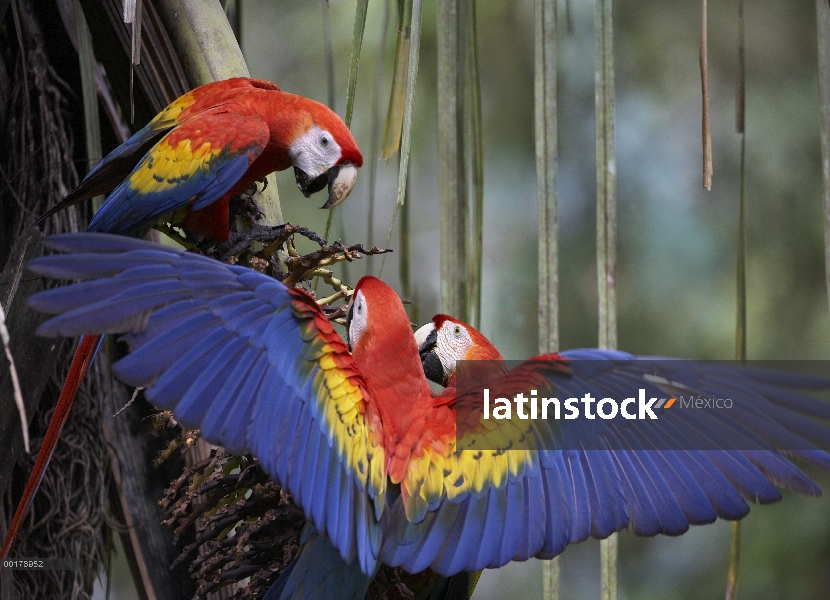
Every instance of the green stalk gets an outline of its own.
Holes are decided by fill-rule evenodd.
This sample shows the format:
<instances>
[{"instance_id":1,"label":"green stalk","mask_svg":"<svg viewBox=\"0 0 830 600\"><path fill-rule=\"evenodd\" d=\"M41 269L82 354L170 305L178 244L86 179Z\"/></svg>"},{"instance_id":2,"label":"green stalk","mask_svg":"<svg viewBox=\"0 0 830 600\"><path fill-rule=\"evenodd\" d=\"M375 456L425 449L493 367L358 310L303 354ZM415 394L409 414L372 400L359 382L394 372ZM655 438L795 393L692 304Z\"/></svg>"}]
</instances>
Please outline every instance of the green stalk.
<instances>
[{"instance_id":1,"label":"green stalk","mask_svg":"<svg viewBox=\"0 0 830 600\"><path fill-rule=\"evenodd\" d=\"M399 273L401 284L402 298L411 299L411 291L410 264L411 260L410 251L410 206L408 202L404 202L401 208L399 255ZM408 176L405 188L405 196L408 196L409 186L409 180ZM412 317L417 324L417 316L414 312L417 307L413 305L413 314Z\"/></svg>"},{"instance_id":2,"label":"green stalk","mask_svg":"<svg viewBox=\"0 0 830 600\"><path fill-rule=\"evenodd\" d=\"M330 5L328 0L323 0L323 27L324 51L326 67L328 100L327 105L332 111L336 110L335 104L336 100L336 91L334 61L330 14ZM324 233L323 237L328 241L333 223L334 209L329 209ZM349 281L347 261L341 267L343 279ZM339 215L339 227L342 235L344 228L342 211ZM314 278L313 289L316 294L320 278ZM360 9L360 2L358 5L358 13ZM349 76L352 76L351 67ZM359 35L362 37L362 30Z\"/></svg>"},{"instance_id":3,"label":"green stalk","mask_svg":"<svg viewBox=\"0 0 830 600\"><path fill-rule=\"evenodd\" d=\"M471 161L472 211L472 234L470 242L470 281L472 286L470 311L472 316L472 325L479 330L481 326L482 298L483 245L483 206L484 202L483 133L480 81L477 48L477 33L475 0L467 0L466 63L466 79L465 86L468 117L465 121L465 136Z\"/></svg>"},{"instance_id":4,"label":"green stalk","mask_svg":"<svg viewBox=\"0 0 830 600\"><path fill-rule=\"evenodd\" d=\"M95 77L95 60L91 34L79 0L74 0L74 7L83 103L84 113L85 138L88 162L87 169L98 163L102 157L102 147L98 105L98 98ZM97 211L103 200L103 195L94 198L92 202L93 210Z\"/></svg>"},{"instance_id":5,"label":"green stalk","mask_svg":"<svg viewBox=\"0 0 830 600\"><path fill-rule=\"evenodd\" d=\"M824 227L825 241L826 282L828 293L828 300L830 300L830 8L826 0L816 0L818 40L818 74L821 108L821 141L823 188L825 219Z\"/></svg>"},{"instance_id":6,"label":"green stalk","mask_svg":"<svg viewBox=\"0 0 830 600\"><path fill-rule=\"evenodd\" d=\"M464 23L466 4L461 0L437 0L438 89L438 178L439 190L440 236L441 310L463 321L469 321L468 240L469 219L466 165L463 136L465 85Z\"/></svg>"},{"instance_id":7,"label":"green stalk","mask_svg":"<svg viewBox=\"0 0 830 600\"><path fill-rule=\"evenodd\" d=\"M543 563L543 600L559 600L561 597L561 565L560 556L557 556L552 559Z\"/></svg>"},{"instance_id":8,"label":"green stalk","mask_svg":"<svg viewBox=\"0 0 830 600\"><path fill-rule=\"evenodd\" d=\"M612 0L595 0L595 82L597 209L597 250L599 317L599 347L613 349L617 347L615 282L616 256L616 177L613 36L613 9ZM617 534L601 541L601 598L605 600L616 600L618 563Z\"/></svg>"},{"instance_id":9,"label":"green stalk","mask_svg":"<svg viewBox=\"0 0 830 600\"><path fill-rule=\"evenodd\" d=\"M599 307L599 347L613 349L617 346L615 286L616 246L616 182L614 78L612 0L595 0L596 79L595 99L596 131L597 223L597 252Z\"/></svg>"},{"instance_id":10,"label":"green stalk","mask_svg":"<svg viewBox=\"0 0 830 600\"><path fill-rule=\"evenodd\" d=\"M557 0L535 0L535 123L538 226L538 346L540 354L556 351L559 345L558 310L558 217L557 194L558 153L557 104ZM548 600L559 600L561 593L559 556L543 564L543 599Z\"/></svg>"},{"instance_id":11,"label":"green stalk","mask_svg":"<svg viewBox=\"0 0 830 600\"><path fill-rule=\"evenodd\" d=\"M702 0L701 39L699 49L699 58L701 74L702 96L702 141L703 163L703 186L707 191L711 191L713 172L712 141L711 131L708 71L708 7L707 0Z\"/></svg>"},{"instance_id":12,"label":"green stalk","mask_svg":"<svg viewBox=\"0 0 830 600\"><path fill-rule=\"evenodd\" d=\"M743 0L738 0L739 21L738 26L738 64L736 98L736 130L740 136L740 172L741 180L740 187L738 233L737 238L736 299L736 359L742 362L746 360L747 329L746 299L746 146L745 123L745 17ZM741 526L739 521L734 521L731 526L730 555L725 596L726 600L734 600L737 596L738 571L740 555L740 538Z\"/></svg>"},{"instance_id":13,"label":"green stalk","mask_svg":"<svg viewBox=\"0 0 830 600\"><path fill-rule=\"evenodd\" d=\"M350 128L352 118L360 54L365 28L368 0L358 0L357 4L349 69L347 88L347 100L346 111L344 122ZM328 240L333 220L334 209L332 207L329 212L323 237Z\"/></svg>"},{"instance_id":14,"label":"green stalk","mask_svg":"<svg viewBox=\"0 0 830 600\"><path fill-rule=\"evenodd\" d=\"M335 78L334 57L331 27L329 0L322 0L323 4L323 23L324 55L326 68L328 99L327 105L331 110L335 111L336 91Z\"/></svg>"},{"instance_id":15,"label":"green stalk","mask_svg":"<svg viewBox=\"0 0 830 600\"><path fill-rule=\"evenodd\" d=\"M558 225L557 192L558 157L557 100L557 0L536 0L535 53L535 95L536 161L539 247L538 252L539 318L539 353L555 352L559 347L558 315Z\"/></svg>"},{"instance_id":16,"label":"green stalk","mask_svg":"<svg viewBox=\"0 0 830 600\"><path fill-rule=\"evenodd\" d=\"M740 557L740 547L741 521L733 521L731 524L731 529L729 565L727 584L727 588L725 596L726 600L734 600L737 596L737 584L738 568Z\"/></svg>"},{"instance_id":17,"label":"green stalk","mask_svg":"<svg viewBox=\"0 0 830 600\"><path fill-rule=\"evenodd\" d=\"M388 0L384 3L384 7L381 30L372 102L372 112L368 174L368 199L367 232L366 241L370 246L374 244L374 219L376 192L377 169L378 163L381 110L381 94L384 66L384 56L387 44L387 35L391 5L393 0Z\"/></svg>"},{"instance_id":18,"label":"green stalk","mask_svg":"<svg viewBox=\"0 0 830 600\"><path fill-rule=\"evenodd\" d=\"M412 0L412 12L410 42L408 60L404 112L402 126L402 132L397 199L385 246L389 247L391 237L398 211L405 201L405 195L411 139L412 112L418 65L421 32L422 0ZM386 254L384 253L378 275L380 278L385 262Z\"/></svg>"},{"instance_id":19,"label":"green stalk","mask_svg":"<svg viewBox=\"0 0 830 600\"><path fill-rule=\"evenodd\" d=\"M412 17L413 5L412 0L403 0L400 4L400 11L395 53L395 64L389 104L385 126L381 157L388 161L400 147L405 106L405 94L408 77L409 58L411 42Z\"/></svg>"},{"instance_id":20,"label":"green stalk","mask_svg":"<svg viewBox=\"0 0 830 600\"><path fill-rule=\"evenodd\" d=\"M353 41L351 57L350 61L347 87L347 100L346 111L344 121L348 127L350 127L353 113L354 101L358 72L359 61L363 38L365 28L368 0L358 0L357 4L353 36Z\"/></svg>"}]
</instances>

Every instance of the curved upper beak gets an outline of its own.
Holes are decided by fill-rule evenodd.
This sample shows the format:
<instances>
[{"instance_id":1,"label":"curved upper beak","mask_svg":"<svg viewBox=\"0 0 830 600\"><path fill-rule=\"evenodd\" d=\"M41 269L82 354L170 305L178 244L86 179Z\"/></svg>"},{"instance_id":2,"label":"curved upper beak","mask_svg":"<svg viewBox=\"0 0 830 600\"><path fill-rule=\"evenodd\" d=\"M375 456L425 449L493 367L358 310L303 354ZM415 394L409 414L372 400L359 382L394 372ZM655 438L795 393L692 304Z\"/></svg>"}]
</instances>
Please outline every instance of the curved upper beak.
<instances>
[{"instance_id":1,"label":"curved upper beak","mask_svg":"<svg viewBox=\"0 0 830 600\"><path fill-rule=\"evenodd\" d=\"M421 327L415 332L415 336L422 365L426 378L441 385L445 385L446 378L443 366L439 357L436 351L437 343L437 330L432 322Z\"/></svg>"},{"instance_id":2,"label":"curved upper beak","mask_svg":"<svg viewBox=\"0 0 830 600\"><path fill-rule=\"evenodd\" d=\"M349 195L355 183L357 175L357 169L351 162L340 165L336 165L313 179L298 167L294 166L295 179L300 190L307 199L312 194L321 190L328 184L328 199L321 208L332 208L343 202Z\"/></svg>"}]
</instances>

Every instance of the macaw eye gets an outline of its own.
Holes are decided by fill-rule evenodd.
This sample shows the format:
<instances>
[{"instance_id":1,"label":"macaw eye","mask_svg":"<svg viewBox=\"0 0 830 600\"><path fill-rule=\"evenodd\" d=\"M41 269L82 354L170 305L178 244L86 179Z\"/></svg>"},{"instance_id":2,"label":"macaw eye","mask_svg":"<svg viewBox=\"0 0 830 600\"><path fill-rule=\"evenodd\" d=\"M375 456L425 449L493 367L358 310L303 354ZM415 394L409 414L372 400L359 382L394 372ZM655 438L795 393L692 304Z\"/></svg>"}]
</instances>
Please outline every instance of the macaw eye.
<instances>
[{"instance_id":1,"label":"macaw eye","mask_svg":"<svg viewBox=\"0 0 830 600\"><path fill-rule=\"evenodd\" d=\"M456 337L460 337L461 335L461 327L457 325L456 325L453 330L453 333Z\"/></svg>"},{"instance_id":2,"label":"macaw eye","mask_svg":"<svg viewBox=\"0 0 830 600\"><path fill-rule=\"evenodd\" d=\"M328 146L330 141L328 136L326 134L322 134L320 138L320 143L323 147L327 147Z\"/></svg>"}]
</instances>

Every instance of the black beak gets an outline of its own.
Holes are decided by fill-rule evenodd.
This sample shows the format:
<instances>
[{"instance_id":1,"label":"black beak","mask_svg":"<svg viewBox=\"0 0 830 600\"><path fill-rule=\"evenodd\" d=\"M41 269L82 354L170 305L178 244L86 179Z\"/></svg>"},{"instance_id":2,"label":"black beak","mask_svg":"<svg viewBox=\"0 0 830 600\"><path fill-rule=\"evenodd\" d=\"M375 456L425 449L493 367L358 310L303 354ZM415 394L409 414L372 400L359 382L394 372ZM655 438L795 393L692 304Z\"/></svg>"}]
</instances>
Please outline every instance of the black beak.
<instances>
[{"instance_id":1,"label":"black beak","mask_svg":"<svg viewBox=\"0 0 830 600\"><path fill-rule=\"evenodd\" d=\"M300 190L307 199L312 194L317 192L328 186L328 199L321 208L332 208L343 202L350 193L356 180L357 168L349 162L341 165L335 165L315 178L311 178L306 172L294 166L295 179Z\"/></svg>"},{"instance_id":2,"label":"black beak","mask_svg":"<svg viewBox=\"0 0 830 600\"><path fill-rule=\"evenodd\" d=\"M445 375L442 363L435 351L437 343L437 330L432 330L424 342L419 348L419 353L426 378L441 385L445 385Z\"/></svg>"},{"instance_id":3,"label":"black beak","mask_svg":"<svg viewBox=\"0 0 830 600\"><path fill-rule=\"evenodd\" d=\"M353 317L353 297L348 304L346 319L346 337L347 347L351 353L353 349L350 337L350 328Z\"/></svg>"},{"instance_id":4,"label":"black beak","mask_svg":"<svg viewBox=\"0 0 830 600\"><path fill-rule=\"evenodd\" d=\"M307 199L310 195L319 191L326 187L329 183L329 174L331 170L325 172L313 179L295 165L294 169L295 179L300 190Z\"/></svg>"}]
</instances>

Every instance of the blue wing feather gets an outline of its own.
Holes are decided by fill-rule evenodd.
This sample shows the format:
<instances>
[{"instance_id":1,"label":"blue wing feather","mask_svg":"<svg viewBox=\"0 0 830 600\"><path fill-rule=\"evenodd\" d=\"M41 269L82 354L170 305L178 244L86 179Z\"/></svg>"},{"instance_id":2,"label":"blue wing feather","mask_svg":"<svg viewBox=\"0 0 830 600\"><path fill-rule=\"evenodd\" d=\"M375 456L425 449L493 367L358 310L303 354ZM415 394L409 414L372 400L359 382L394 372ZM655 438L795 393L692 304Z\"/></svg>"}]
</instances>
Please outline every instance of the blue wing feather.
<instances>
[{"instance_id":1,"label":"blue wing feather","mask_svg":"<svg viewBox=\"0 0 830 600\"><path fill-rule=\"evenodd\" d=\"M659 524L659 519L652 501L644 487L636 464L633 463L627 451L614 451L613 455L621 474L622 490L625 497L630 519L633 524L633 532L639 535L654 535L660 531Z\"/></svg>"},{"instance_id":2,"label":"blue wing feather","mask_svg":"<svg viewBox=\"0 0 830 600\"><path fill-rule=\"evenodd\" d=\"M158 339L164 343L158 348L143 346L122 359L120 367L126 373L139 385L149 382L155 381L161 371L168 365L173 363L191 349L204 341L205 335L215 328L217 324L217 320L215 316L201 312L194 312L193 315L162 333Z\"/></svg>"},{"instance_id":3,"label":"blue wing feather","mask_svg":"<svg viewBox=\"0 0 830 600\"><path fill-rule=\"evenodd\" d=\"M414 573L420 572L429 567L432 560L439 552L450 530L458 517L461 506L456 503L446 503L441 510L431 512L429 520L423 521L418 528L422 533L413 545L411 552L412 558L403 565L405 569Z\"/></svg>"},{"instance_id":4,"label":"blue wing feather","mask_svg":"<svg viewBox=\"0 0 830 600\"><path fill-rule=\"evenodd\" d=\"M495 563L499 565L505 564L513 559L517 552L521 539L521 534L525 520L533 517L524 513L525 506L524 487L521 481L508 481L504 495L506 502L504 513L501 517L504 523L500 546Z\"/></svg>"},{"instance_id":5,"label":"blue wing feather","mask_svg":"<svg viewBox=\"0 0 830 600\"><path fill-rule=\"evenodd\" d=\"M698 524L709 523L715 520L717 515L711 503L701 487L692 475L676 451L646 451L654 464L655 469L662 474L668 487L672 492L682 511L684 516L690 524Z\"/></svg>"},{"instance_id":6,"label":"blue wing feather","mask_svg":"<svg viewBox=\"0 0 830 600\"><path fill-rule=\"evenodd\" d=\"M475 534L477 528L475 523L469 518L475 511L476 501L458 503L449 503L457 506L455 517L438 553L437 551L435 562L447 565L447 570L451 572L462 572L467 561L466 550L468 546L476 543L475 538L470 536Z\"/></svg>"},{"instance_id":7,"label":"blue wing feather","mask_svg":"<svg viewBox=\"0 0 830 600\"><path fill-rule=\"evenodd\" d=\"M245 376L240 378L241 386L233 395L241 400L236 403L231 403L225 420L217 434L217 438L226 440L225 445L233 452L242 453L246 445L246 439L250 424L251 415L255 412L253 406L257 396L257 390L264 379L264 372L267 367L267 359L262 353L258 354L251 352L252 360L250 360L248 372ZM228 392L226 396L230 397L232 393ZM223 388L222 393L226 393Z\"/></svg>"},{"instance_id":8,"label":"blue wing feather","mask_svg":"<svg viewBox=\"0 0 830 600\"><path fill-rule=\"evenodd\" d=\"M619 491L619 483L610 454L602 451L587 451L582 454L583 472L586 478L586 485L591 491L590 495L592 523L591 528L591 536L599 538L604 538L627 525L628 517L624 510L623 499L622 495Z\"/></svg>"},{"instance_id":9,"label":"blue wing feather","mask_svg":"<svg viewBox=\"0 0 830 600\"><path fill-rule=\"evenodd\" d=\"M355 508L356 500L355 496L359 495L351 480L351 474L344 473L345 486L346 494L344 500L339 508L339 516L338 529L336 530L336 539L342 540L343 546L349 549L349 553L344 558L348 563L355 552L356 529L355 524L356 521L365 517L365 512L356 513ZM332 494L343 493L333 489ZM361 545L360 549L362 552L367 549Z\"/></svg>"},{"instance_id":10,"label":"blue wing feather","mask_svg":"<svg viewBox=\"0 0 830 600\"><path fill-rule=\"evenodd\" d=\"M631 460L634 465L645 490L651 501L654 508L658 524L657 532L672 535L679 535L688 529L689 524L673 494L668 487L664 478L650 458L650 453L637 451L629 453Z\"/></svg>"},{"instance_id":11,"label":"blue wing feather","mask_svg":"<svg viewBox=\"0 0 830 600\"><path fill-rule=\"evenodd\" d=\"M210 410L206 414L200 428L203 435L208 438L225 440L224 445L232 454L241 454L245 452L244 436L248 429L247 424L254 398L249 394L245 394L245 387L249 385L248 380L254 380L261 375L252 370L258 364L256 351L246 346L243 341L235 355L220 372L211 378L216 383L210 384L214 391L210 392L215 398Z\"/></svg>"},{"instance_id":12,"label":"blue wing feather","mask_svg":"<svg viewBox=\"0 0 830 600\"><path fill-rule=\"evenodd\" d=\"M323 445L328 445L327 438L322 436L315 437L311 436L308 443L302 445L305 449L304 455L301 462L295 464L302 465L297 486L301 488L303 496L308 499L308 503L313 507L314 503L314 494L318 462L320 455L325 450L320 447ZM323 522L319 526L324 527Z\"/></svg>"},{"instance_id":13,"label":"blue wing feather","mask_svg":"<svg viewBox=\"0 0 830 600\"><path fill-rule=\"evenodd\" d=\"M368 496L383 498L382 490L369 489L366 482L369 458L358 453L349 459L366 472L353 474L342 452L353 452L350 442L332 446L334 433L328 429L342 424L326 422L328 392L317 362L327 352L339 352L350 373L358 373L337 334L317 335L313 319L323 318L313 300L261 274L139 240L90 233L53 237L48 244L68 251L84 250L82 264L63 255L47 256L31 263L33 270L50 275L94 280L69 288L70 294L49 293L32 298L31 305L63 314L44 325L43 333L75 335L81 333L130 331L126 337L135 353L113 365L115 374L132 385L149 385L146 396L163 408L171 409L184 426L201 427L206 438L239 452L252 451L265 469L285 486L311 518L322 515L323 530L346 561L359 557L359 567L369 574L376 570L381 538L379 519L383 511ZM333 477L312 477L321 461L337 474ZM83 294L92 291L96 300L92 309L84 303ZM330 480L339 480L344 488L329 489ZM354 434L368 436L361 422ZM304 314L294 311L296 302L302 303Z\"/></svg>"},{"instance_id":14,"label":"blue wing feather","mask_svg":"<svg viewBox=\"0 0 830 600\"><path fill-rule=\"evenodd\" d=\"M269 138L268 125L259 117L207 110L179 125L176 134L179 146L170 147L171 133L162 138L135 167L130 175L112 191L90 222L87 231L126 234L151 226L164 215L189 206L195 211L205 208L226 194L246 172L249 166L262 152ZM228 144L216 148L210 140L210 132L225 129L230 131L240 127L245 127L245 144ZM185 129L193 129L196 148L184 147L182 140L187 137ZM204 142L211 147L205 154L199 147Z\"/></svg>"},{"instance_id":15,"label":"blue wing feather","mask_svg":"<svg viewBox=\"0 0 830 600\"><path fill-rule=\"evenodd\" d=\"M569 538L571 542L581 541L589 537L591 528L590 503L584 474L582 468L579 452L567 450L563 452L564 465L566 472L564 479L568 485L565 489L568 494L568 506L570 514L570 525Z\"/></svg>"},{"instance_id":16,"label":"blue wing feather","mask_svg":"<svg viewBox=\"0 0 830 600\"><path fill-rule=\"evenodd\" d=\"M781 499L780 492L765 479L761 472L740 452L708 451L703 451L707 457L745 499L755 502L764 503L774 502Z\"/></svg>"},{"instance_id":17,"label":"blue wing feather","mask_svg":"<svg viewBox=\"0 0 830 600\"><path fill-rule=\"evenodd\" d=\"M264 433L270 430L270 435L263 435L263 447L257 448L264 456L274 456L276 461L276 471L282 473L288 473L291 469L291 451L280 451L281 439L288 439L295 431L299 431L300 423L300 418L303 412L300 403L285 403L285 406L273 407L262 404L263 410L269 410L270 414L266 416L260 414L255 416L255 420L263 423L263 427L258 428ZM284 390L281 382L274 381L269 384L275 387L278 394Z\"/></svg>"},{"instance_id":18,"label":"blue wing feather","mask_svg":"<svg viewBox=\"0 0 830 600\"><path fill-rule=\"evenodd\" d=\"M546 520L545 539L539 554L544 558L551 558L562 552L568 544L576 540L571 537L572 527L571 523L573 512L570 506L569 482L566 478L567 472L561 452L548 452L544 451L539 454L547 455L551 458L549 468L543 468L542 472L543 485L545 490ZM543 459L543 467L547 461Z\"/></svg>"},{"instance_id":19,"label":"blue wing feather","mask_svg":"<svg viewBox=\"0 0 830 600\"><path fill-rule=\"evenodd\" d=\"M333 459L334 453L332 453L327 439L324 436L320 441L320 445L325 445L323 449L318 452L317 461L309 479L313 479L311 505L311 516L314 522L320 523L322 528L327 527L326 495L321 493L315 493L315 490L338 489L329 487L329 469Z\"/></svg>"},{"instance_id":20,"label":"blue wing feather","mask_svg":"<svg viewBox=\"0 0 830 600\"><path fill-rule=\"evenodd\" d=\"M186 405L190 402L204 404L208 409L203 417L199 418L200 428L210 425L222 417L215 413L224 413L227 409L228 402L237 402L236 398L223 398L217 394L217 390L225 383L240 360L243 351L246 346L245 340L231 335L226 335L212 352L202 359L193 363L188 367L188 371L200 370L198 375L183 372L183 376L189 379L192 383L179 402ZM211 437L205 432L206 437Z\"/></svg>"},{"instance_id":21,"label":"blue wing feather","mask_svg":"<svg viewBox=\"0 0 830 600\"><path fill-rule=\"evenodd\" d=\"M504 526L506 502L505 495L492 487L486 497L487 505L484 522L484 528L482 534L482 542L476 554L476 564L481 569L493 565L496 561Z\"/></svg>"},{"instance_id":22,"label":"blue wing feather","mask_svg":"<svg viewBox=\"0 0 830 600\"><path fill-rule=\"evenodd\" d=\"M302 410L299 414L297 427L294 442L290 446L287 472L284 482L284 486L291 490L296 501L302 505L306 504L311 499L306 495L302 485L305 473L304 468L305 455L309 447L310 436L312 432L312 421L308 411ZM277 454L283 453L287 450L275 444L273 452Z\"/></svg>"},{"instance_id":23,"label":"blue wing feather","mask_svg":"<svg viewBox=\"0 0 830 600\"><path fill-rule=\"evenodd\" d=\"M146 392L148 399L161 406L175 405L178 419L195 425L200 424L205 412L209 407L209 403L201 402L200 398L191 394L185 399L192 385L200 385L203 375L213 359L210 352L221 351L222 345L232 339L232 335L221 328L215 328L203 339L199 345L189 349L183 356L170 365L156 381L138 381L126 370L126 366L117 363L112 367L117 376L128 384L138 387L152 385Z\"/></svg>"},{"instance_id":24,"label":"blue wing feather","mask_svg":"<svg viewBox=\"0 0 830 600\"><path fill-rule=\"evenodd\" d=\"M471 498L468 502L458 503L458 513L457 522L448 536L440 553L436 558L436 563L446 565L446 571L450 573L475 570L470 554L470 548L476 548L484 532L484 522L486 505L484 498Z\"/></svg>"}]
</instances>

